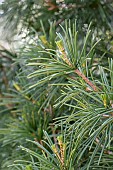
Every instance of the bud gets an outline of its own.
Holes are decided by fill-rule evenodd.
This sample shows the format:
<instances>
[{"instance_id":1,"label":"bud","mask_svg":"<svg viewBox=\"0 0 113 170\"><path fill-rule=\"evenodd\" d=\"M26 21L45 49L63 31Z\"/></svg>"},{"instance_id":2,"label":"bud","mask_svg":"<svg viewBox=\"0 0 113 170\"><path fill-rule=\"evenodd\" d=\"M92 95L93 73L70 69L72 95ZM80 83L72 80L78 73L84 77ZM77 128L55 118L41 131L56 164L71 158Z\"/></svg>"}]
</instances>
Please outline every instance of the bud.
<instances>
[{"instance_id":1,"label":"bud","mask_svg":"<svg viewBox=\"0 0 113 170\"><path fill-rule=\"evenodd\" d=\"M56 41L56 44L59 50L62 52L64 51L63 43L62 40L58 40L60 41Z\"/></svg>"},{"instance_id":2,"label":"bud","mask_svg":"<svg viewBox=\"0 0 113 170\"><path fill-rule=\"evenodd\" d=\"M43 43L44 44L46 44L44 45L48 44L48 42L45 35L43 35L39 37L40 39Z\"/></svg>"}]
</instances>

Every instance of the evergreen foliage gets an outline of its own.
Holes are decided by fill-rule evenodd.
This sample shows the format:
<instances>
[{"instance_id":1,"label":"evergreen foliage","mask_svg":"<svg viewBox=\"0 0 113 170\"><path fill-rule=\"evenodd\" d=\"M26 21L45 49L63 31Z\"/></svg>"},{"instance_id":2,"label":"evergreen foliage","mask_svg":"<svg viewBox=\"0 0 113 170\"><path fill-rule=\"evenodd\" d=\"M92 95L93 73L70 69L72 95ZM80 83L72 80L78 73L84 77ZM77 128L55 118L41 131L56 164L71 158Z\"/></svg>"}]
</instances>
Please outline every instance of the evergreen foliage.
<instances>
[{"instance_id":1,"label":"evergreen foliage","mask_svg":"<svg viewBox=\"0 0 113 170\"><path fill-rule=\"evenodd\" d=\"M24 41L24 47L19 49L14 53L4 48L1 49L0 63L1 65L1 77L0 84L1 88L0 93L0 108L1 124L0 131L1 139L0 141L2 146L0 150L4 153L1 158L1 169L18 170L82 170L113 169L113 92L113 70L112 27L112 19L113 3L109 0L104 1L98 0L92 0L90 3L88 0L80 1L64 0L60 1L52 0L39 1L31 0L6 0L0 5L1 15L4 19L5 31L7 31L7 27L12 28L21 34L27 30L26 36L23 40L29 39L33 41Z\"/></svg>"}]
</instances>

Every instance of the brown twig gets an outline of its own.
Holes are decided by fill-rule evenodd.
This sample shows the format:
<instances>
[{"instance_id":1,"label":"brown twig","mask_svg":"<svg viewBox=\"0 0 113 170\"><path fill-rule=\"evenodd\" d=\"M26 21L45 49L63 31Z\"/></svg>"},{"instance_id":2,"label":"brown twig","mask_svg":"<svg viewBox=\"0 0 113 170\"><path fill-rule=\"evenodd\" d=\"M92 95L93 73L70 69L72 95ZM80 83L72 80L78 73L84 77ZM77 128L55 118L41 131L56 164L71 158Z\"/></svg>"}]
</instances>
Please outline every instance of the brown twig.
<instances>
[{"instance_id":1,"label":"brown twig","mask_svg":"<svg viewBox=\"0 0 113 170\"><path fill-rule=\"evenodd\" d=\"M57 5L52 2L50 1L52 0L45 0L45 3L48 8L49 11L55 10L59 7Z\"/></svg>"},{"instance_id":2,"label":"brown twig","mask_svg":"<svg viewBox=\"0 0 113 170\"><path fill-rule=\"evenodd\" d=\"M54 142L58 149L57 142L57 138L55 137L56 131L55 133L54 125L52 123L51 126L53 136Z\"/></svg>"},{"instance_id":3,"label":"brown twig","mask_svg":"<svg viewBox=\"0 0 113 170\"><path fill-rule=\"evenodd\" d=\"M52 122L51 126L53 137L55 145L58 147L57 144L57 140L55 136L56 133L54 127L53 123ZM52 105L49 105L49 106L48 110L51 115L52 120L54 118L54 114L53 110Z\"/></svg>"},{"instance_id":4,"label":"brown twig","mask_svg":"<svg viewBox=\"0 0 113 170\"><path fill-rule=\"evenodd\" d=\"M105 150L104 153L106 154L113 155L113 152L109 150ZM100 142L98 138L96 138L96 143L97 143L103 148L104 147Z\"/></svg>"},{"instance_id":5,"label":"brown twig","mask_svg":"<svg viewBox=\"0 0 113 170\"><path fill-rule=\"evenodd\" d=\"M11 61L12 61L12 58L9 57L5 55L1 54L0 53L0 57L3 58L7 59Z\"/></svg>"},{"instance_id":6,"label":"brown twig","mask_svg":"<svg viewBox=\"0 0 113 170\"><path fill-rule=\"evenodd\" d=\"M4 68L3 64L1 68L3 72L3 77L2 78L5 85L6 89L8 88L8 79L7 79L5 67Z\"/></svg>"},{"instance_id":7,"label":"brown twig","mask_svg":"<svg viewBox=\"0 0 113 170\"><path fill-rule=\"evenodd\" d=\"M59 20L55 23L56 26L62 23L65 19L66 18L63 18Z\"/></svg>"},{"instance_id":8,"label":"brown twig","mask_svg":"<svg viewBox=\"0 0 113 170\"><path fill-rule=\"evenodd\" d=\"M84 80L96 93L98 91L97 86L94 85L84 74L77 69L74 71L74 72Z\"/></svg>"}]
</instances>

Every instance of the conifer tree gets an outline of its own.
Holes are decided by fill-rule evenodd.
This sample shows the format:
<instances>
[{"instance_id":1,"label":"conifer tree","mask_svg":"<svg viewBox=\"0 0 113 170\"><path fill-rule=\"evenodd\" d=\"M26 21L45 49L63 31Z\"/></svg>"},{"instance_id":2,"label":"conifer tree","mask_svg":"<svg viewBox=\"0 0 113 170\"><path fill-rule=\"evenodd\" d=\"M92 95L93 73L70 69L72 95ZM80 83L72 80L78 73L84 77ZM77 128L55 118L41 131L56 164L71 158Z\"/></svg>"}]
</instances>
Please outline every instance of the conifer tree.
<instances>
[{"instance_id":1,"label":"conifer tree","mask_svg":"<svg viewBox=\"0 0 113 170\"><path fill-rule=\"evenodd\" d=\"M42 0L38 1L34 0L5 0L0 6L1 14L4 24L4 33L9 30L15 34L26 32L24 39L24 45L14 52L2 48L0 57L1 69L1 79L0 84L1 88L0 93L0 107L1 121L3 125L0 129L2 150L1 164L1 170L13 170L17 169L22 170L33 170L37 169L44 170L90 170L105 169L103 170L113 169L113 119L113 65L112 32L113 2L110 0L100 1L102 0L79 0Z\"/></svg>"}]
</instances>

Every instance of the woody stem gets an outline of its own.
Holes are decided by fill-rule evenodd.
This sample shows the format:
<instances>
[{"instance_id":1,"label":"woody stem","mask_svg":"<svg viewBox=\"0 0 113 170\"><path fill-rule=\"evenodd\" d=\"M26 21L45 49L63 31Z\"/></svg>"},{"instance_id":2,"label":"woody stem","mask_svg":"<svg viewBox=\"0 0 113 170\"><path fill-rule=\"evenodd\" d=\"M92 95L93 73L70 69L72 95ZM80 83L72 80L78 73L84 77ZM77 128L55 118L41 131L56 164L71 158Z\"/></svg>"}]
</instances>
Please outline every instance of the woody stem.
<instances>
[{"instance_id":1,"label":"woody stem","mask_svg":"<svg viewBox=\"0 0 113 170\"><path fill-rule=\"evenodd\" d=\"M95 92L98 91L97 87L87 78L84 74L77 69L74 71L74 72L84 80Z\"/></svg>"}]
</instances>

